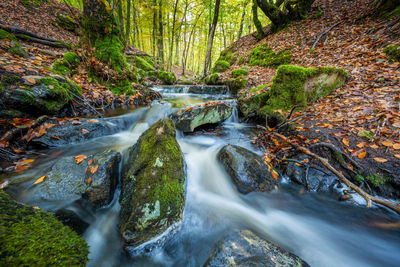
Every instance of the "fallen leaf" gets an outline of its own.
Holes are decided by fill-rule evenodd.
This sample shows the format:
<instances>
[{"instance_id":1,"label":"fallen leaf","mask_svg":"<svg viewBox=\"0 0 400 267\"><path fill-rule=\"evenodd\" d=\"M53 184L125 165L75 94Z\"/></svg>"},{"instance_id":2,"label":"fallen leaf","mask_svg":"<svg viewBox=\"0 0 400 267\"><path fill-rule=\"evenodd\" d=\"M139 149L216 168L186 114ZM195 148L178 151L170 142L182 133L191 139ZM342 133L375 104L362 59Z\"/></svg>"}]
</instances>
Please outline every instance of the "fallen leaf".
<instances>
[{"instance_id":1,"label":"fallen leaf","mask_svg":"<svg viewBox=\"0 0 400 267\"><path fill-rule=\"evenodd\" d=\"M394 154L394 158L395 157L399 159L400 159L400 154Z\"/></svg>"},{"instance_id":2,"label":"fallen leaf","mask_svg":"<svg viewBox=\"0 0 400 267\"><path fill-rule=\"evenodd\" d=\"M87 120L87 122L99 122L99 120L95 119L91 119Z\"/></svg>"},{"instance_id":3,"label":"fallen leaf","mask_svg":"<svg viewBox=\"0 0 400 267\"><path fill-rule=\"evenodd\" d=\"M88 184L91 184L92 180L92 177L89 177L87 181Z\"/></svg>"},{"instance_id":4,"label":"fallen leaf","mask_svg":"<svg viewBox=\"0 0 400 267\"><path fill-rule=\"evenodd\" d=\"M278 180L278 176L275 170L273 170L270 172L272 177L276 180Z\"/></svg>"},{"instance_id":5,"label":"fallen leaf","mask_svg":"<svg viewBox=\"0 0 400 267\"><path fill-rule=\"evenodd\" d=\"M383 144L381 145L383 145L387 147L392 147L393 145L391 142L385 141L381 143Z\"/></svg>"},{"instance_id":6,"label":"fallen leaf","mask_svg":"<svg viewBox=\"0 0 400 267\"><path fill-rule=\"evenodd\" d=\"M91 132L86 129L82 128L81 131L81 133L85 135L86 134L90 133Z\"/></svg>"},{"instance_id":7,"label":"fallen leaf","mask_svg":"<svg viewBox=\"0 0 400 267\"><path fill-rule=\"evenodd\" d=\"M9 146L9 142L4 140L0 140L0 148L5 148Z\"/></svg>"},{"instance_id":8,"label":"fallen leaf","mask_svg":"<svg viewBox=\"0 0 400 267\"><path fill-rule=\"evenodd\" d=\"M378 147L378 146L374 144L369 146L372 148L375 149L379 148Z\"/></svg>"},{"instance_id":9,"label":"fallen leaf","mask_svg":"<svg viewBox=\"0 0 400 267\"><path fill-rule=\"evenodd\" d=\"M343 144L347 146L348 148L349 146L349 140L347 138L343 138L342 140Z\"/></svg>"},{"instance_id":10,"label":"fallen leaf","mask_svg":"<svg viewBox=\"0 0 400 267\"><path fill-rule=\"evenodd\" d=\"M361 152L356 156L360 159L366 158L365 157L367 153L364 151Z\"/></svg>"},{"instance_id":11,"label":"fallen leaf","mask_svg":"<svg viewBox=\"0 0 400 267\"><path fill-rule=\"evenodd\" d=\"M15 153L19 153L24 152L20 149L14 149L13 150Z\"/></svg>"},{"instance_id":12,"label":"fallen leaf","mask_svg":"<svg viewBox=\"0 0 400 267\"><path fill-rule=\"evenodd\" d=\"M36 184L40 183L44 181L46 176L43 176L41 177L34 182L34 184Z\"/></svg>"},{"instance_id":13,"label":"fallen leaf","mask_svg":"<svg viewBox=\"0 0 400 267\"><path fill-rule=\"evenodd\" d=\"M391 147L396 150L400 149L400 143L396 143Z\"/></svg>"},{"instance_id":14,"label":"fallen leaf","mask_svg":"<svg viewBox=\"0 0 400 267\"><path fill-rule=\"evenodd\" d=\"M35 161L35 159L26 159L28 160L24 160L19 163L26 164L31 163Z\"/></svg>"},{"instance_id":15,"label":"fallen leaf","mask_svg":"<svg viewBox=\"0 0 400 267\"><path fill-rule=\"evenodd\" d=\"M86 159L88 157L85 155L77 155L79 156L75 156L76 165L77 163L79 165L82 161Z\"/></svg>"},{"instance_id":16,"label":"fallen leaf","mask_svg":"<svg viewBox=\"0 0 400 267\"><path fill-rule=\"evenodd\" d=\"M35 85L36 84L36 80L33 78L27 78L27 82L32 85Z\"/></svg>"},{"instance_id":17,"label":"fallen leaf","mask_svg":"<svg viewBox=\"0 0 400 267\"><path fill-rule=\"evenodd\" d=\"M50 136L50 138L58 140L60 140L60 137L56 135L52 135L54 136Z\"/></svg>"},{"instance_id":18,"label":"fallen leaf","mask_svg":"<svg viewBox=\"0 0 400 267\"><path fill-rule=\"evenodd\" d=\"M382 158L378 157L377 157L373 159L375 160L375 161L380 163L384 163L387 162L387 159Z\"/></svg>"},{"instance_id":19,"label":"fallen leaf","mask_svg":"<svg viewBox=\"0 0 400 267\"><path fill-rule=\"evenodd\" d=\"M98 165L96 165L92 167L90 171L92 175L93 174L98 170Z\"/></svg>"}]
</instances>

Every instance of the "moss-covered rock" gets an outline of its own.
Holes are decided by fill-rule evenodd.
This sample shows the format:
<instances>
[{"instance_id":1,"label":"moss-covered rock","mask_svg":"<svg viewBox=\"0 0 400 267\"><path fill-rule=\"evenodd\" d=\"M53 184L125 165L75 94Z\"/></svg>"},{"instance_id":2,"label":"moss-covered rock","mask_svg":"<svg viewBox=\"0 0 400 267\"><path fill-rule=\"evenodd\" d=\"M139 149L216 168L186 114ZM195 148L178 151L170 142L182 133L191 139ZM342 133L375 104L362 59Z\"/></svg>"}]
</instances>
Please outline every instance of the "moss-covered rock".
<instances>
[{"instance_id":1,"label":"moss-covered rock","mask_svg":"<svg viewBox=\"0 0 400 267\"><path fill-rule=\"evenodd\" d=\"M243 76L247 76L249 73L249 71L243 68L238 69L232 70L231 74L233 78L237 78Z\"/></svg>"},{"instance_id":2,"label":"moss-covered rock","mask_svg":"<svg viewBox=\"0 0 400 267\"><path fill-rule=\"evenodd\" d=\"M159 72L158 73L158 77L164 84L171 85L175 83L176 81L176 77L174 73L173 72L161 71Z\"/></svg>"},{"instance_id":3,"label":"moss-covered rock","mask_svg":"<svg viewBox=\"0 0 400 267\"><path fill-rule=\"evenodd\" d=\"M229 62L228 62L224 60L218 60L215 64L214 68L213 69L213 73L222 73L229 69L230 67L230 66Z\"/></svg>"},{"instance_id":4,"label":"moss-covered rock","mask_svg":"<svg viewBox=\"0 0 400 267\"><path fill-rule=\"evenodd\" d=\"M81 95L81 88L76 84L60 77L28 76L24 76L21 82L28 83L25 81L35 80L35 84L33 84L22 86L16 89L9 89L6 86L5 95L7 98L5 105L23 111L30 113L38 113L53 114L58 111L74 98Z\"/></svg>"},{"instance_id":5,"label":"moss-covered rock","mask_svg":"<svg viewBox=\"0 0 400 267\"><path fill-rule=\"evenodd\" d=\"M213 74L208 75L210 76L205 77L204 82L208 85L216 85L221 84L218 81L218 80L220 76L221 75L217 73L213 73Z\"/></svg>"},{"instance_id":6,"label":"moss-covered rock","mask_svg":"<svg viewBox=\"0 0 400 267\"><path fill-rule=\"evenodd\" d=\"M64 76L71 76L76 68L78 67L81 61L80 57L74 52L69 52L65 53L62 60L56 60L53 64L52 68L54 73Z\"/></svg>"},{"instance_id":7,"label":"moss-covered rock","mask_svg":"<svg viewBox=\"0 0 400 267\"><path fill-rule=\"evenodd\" d=\"M343 84L348 73L345 70L328 67L316 68L306 68L298 66L288 65L281 65L278 69L272 85L265 85L251 90L249 95L241 96L238 102L240 111L246 115L252 113L256 114L265 120L266 115L275 119L280 120L279 113L273 112L277 110L287 111L296 106L300 108L305 108L307 104L315 101L321 97L328 95L336 88ZM268 86L269 91L265 90Z\"/></svg>"},{"instance_id":8,"label":"moss-covered rock","mask_svg":"<svg viewBox=\"0 0 400 267\"><path fill-rule=\"evenodd\" d=\"M157 122L140 137L136 145L129 149L129 158L122 179L122 190L120 198L121 207L119 227L122 236L126 246L137 246L159 235L168 229L168 227L181 220L184 206L184 164L180 148L175 138L176 132L173 121L162 119Z\"/></svg>"},{"instance_id":9,"label":"moss-covered rock","mask_svg":"<svg viewBox=\"0 0 400 267\"><path fill-rule=\"evenodd\" d=\"M76 233L72 231L69 227L65 226L52 215L44 211L20 204L14 201L5 193L1 189L0 196L0 265L4 266L85 266L88 258L88 248L85 240Z\"/></svg>"},{"instance_id":10,"label":"moss-covered rock","mask_svg":"<svg viewBox=\"0 0 400 267\"><path fill-rule=\"evenodd\" d=\"M128 63L129 63L135 66L139 69L146 71L154 71L155 69L154 65L150 63L146 60L143 58L139 56L134 56L130 57L127 57ZM151 58L149 57L148 57L146 58Z\"/></svg>"},{"instance_id":11,"label":"moss-covered rock","mask_svg":"<svg viewBox=\"0 0 400 267\"><path fill-rule=\"evenodd\" d=\"M229 88L230 93L236 95L239 91L245 88L246 88L248 82L246 78L242 76L239 76L238 78L226 80L225 83Z\"/></svg>"},{"instance_id":12,"label":"moss-covered rock","mask_svg":"<svg viewBox=\"0 0 400 267\"><path fill-rule=\"evenodd\" d=\"M71 32L76 33L79 28L79 23L75 21L75 19L68 15L64 15L63 13L58 13L56 18L55 25L60 27L61 28Z\"/></svg>"},{"instance_id":13,"label":"moss-covered rock","mask_svg":"<svg viewBox=\"0 0 400 267\"><path fill-rule=\"evenodd\" d=\"M259 45L255 48L252 51L250 57L249 65L251 66L255 66L270 67L275 68L279 66L279 65L288 64L290 63L291 57L290 50L282 50L275 53L274 50L265 43L266 44Z\"/></svg>"},{"instance_id":14,"label":"moss-covered rock","mask_svg":"<svg viewBox=\"0 0 400 267\"><path fill-rule=\"evenodd\" d=\"M385 54L389 61L396 61L400 62L400 44L396 44L398 45L387 46L384 50Z\"/></svg>"},{"instance_id":15,"label":"moss-covered rock","mask_svg":"<svg viewBox=\"0 0 400 267\"><path fill-rule=\"evenodd\" d=\"M218 61L220 60L228 62L231 65L235 64L236 61L238 56L236 52L232 52L232 46L225 49L225 50L220 53L220 57L219 57Z\"/></svg>"}]
</instances>

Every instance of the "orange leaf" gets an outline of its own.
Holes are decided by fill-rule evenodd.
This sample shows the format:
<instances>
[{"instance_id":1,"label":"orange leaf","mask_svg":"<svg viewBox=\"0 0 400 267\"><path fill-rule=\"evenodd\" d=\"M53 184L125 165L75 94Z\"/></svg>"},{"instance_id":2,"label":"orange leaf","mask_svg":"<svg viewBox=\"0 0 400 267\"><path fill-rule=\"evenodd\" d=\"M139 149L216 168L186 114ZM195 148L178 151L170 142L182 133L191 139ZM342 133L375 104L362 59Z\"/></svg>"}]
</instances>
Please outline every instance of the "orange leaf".
<instances>
[{"instance_id":1,"label":"orange leaf","mask_svg":"<svg viewBox=\"0 0 400 267\"><path fill-rule=\"evenodd\" d=\"M35 161L35 159L28 159L20 162L20 163L26 164L31 163Z\"/></svg>"},{"instance_id":2,"label":"orange leaf","mask_svg":"<svg viewBox=\"0 0 400 267\"><path fill-rule=\"evenodd\" d=\"M88 184L91 184L92 180L92 178L90 176L87 181Z\"/></svg>"},{"instance_id":3,"label":"orange leaf","mask_svg":"<svg viewBox=\"0 0 400 267\"><path fill-rule=\"evenodd\" d=\"M378 146L374 144L369 146L372 148L375 149L379 148L378 147Z\"/></svg>"},{"instance_id":4,"label":"orange leaf","mask_svg":"<svg viewBox=\"0 0 400 267\"><path fill-rule=\"evenodd\" d=\"M380 163L384 163L387 162L387 159L382 158L378 157L377 157L373 159L375 160L375 161Z\"/></svg>"},{"instance_id":5,"label":"orange leaf","mask_svg":"<svg viewBox=\"0 0 400 267\"><path fill-rule=\"evenodd\" d=\"M347 146L348 148L349 146L349 140L347 138L343 138L342 140L343 144Z\"/></svg>"},{"instance_id":6,"label":"orange leaf","mask_svg":"<svg viewBox=\"0 0 400 267\"><path fill-rule=\"evenodd\" d=\"M0 140L0 148L5 148L9 146L9 142L4 140Z\"/></svg>"},{"instance_id":7,"label":"orange leaf","mask_svg":"<svg viewBox=\"0 0 400 267\"><path fill-rule=\"evenodd\" d=\"M381 143L383 144L381 145L383 145L387 147L392 147L393 145L391 142L385 141Z\"/></svg>"},{"instance_id":8,"label":"orange leaf","mask_svg":"<svg viewBox=\"0 0 400 267\"><path fill-rule=\"evenodd\" d=\"M359 159L363 159L366 155L367 153L364 151L363 151L357 155Z\"/></svg>"},{"instance_id":9,"label":"orange leaf","mask_svg":"<svg viewBox=\"0 0 400 267\"><path fill-rule=\"evenodd\" d=\"M36 84L36 80L33 78L27 78L27 82L32 85Z\"/></svg>"},{"instance_id":10,"label":"orange leaf","mask_svg":"<svg viewBox=\"0 0 400 267\"><path fill-rule=\"evenodd\" d=\"M400 143L395 143L392 148L396 150L400 149Z\"/></svg>"},{"instance_id":11,"label":"orange leaf","mask_svg":"<svg viewBox=\"0 0 400 267\"><path fill-rule=\"evenodd\" d=\"M46 176L43 176L41 177L34 182L34 184L36 184L40 183L44 181Z\"/></svg>"},{"instance_id":12,"label":"orange leaf","mask_svg":"<svg viewBox=\"0 0 400 267\"><path fill-rule=\"evenodd\" d=\"M400 155L398 154L394 154L394 157L398 158L399 159L400 159Z\"/></svg>"},{"instance_id":13,"label":"orange leaf","mask_svg":"<svg viewBox=\"0 0 400 267\"><path fill-rule=\"evenodd\" d=\"M278 180L278 176L275 170L273 170L270 172L272 177L276 180Z\"/></svg>"},{"instance_id":14,"label":"orange leaf","mask_svg":"<svg viewBox=\"0 0 400 267\"><path fill-rule=\"evenodd\" d=\"M90 174L94 174L98 169L98 165L92 167L90 172L92 173Z\"/></svg>"},{"instance_id":15,"label":"orange leaf","mask_svg":"<svg viewBox=\"0 0 400 267\"><path fill-rule=\"evenodd\" d=\"M86 159L88 157L85 155L79 155L75 157L76 164L78 164L79 165L82 161Z\"/></svg>"},{"instance_id":16,"label":"orange leaf","mask_svg":"<svg viewBox=\"0 0 400 267\"><path fill-rule=\"evenodd\" d=\"M56 135L52 135L54 136L50 136L50 138L58 140L60 140L60 137Z\"/></svg>"},{"instance_id":17,"label":"orange leaf","mask_svg":"<svg viewBox=\"0 0 400 267\"><path fill-rule=\"evenodd\" d=\"M87 120L87 122L100 122L96 119L89 119L91 120Z\"/></svg>"},{"instance_id":18,"label":"orange leaf","mask_svg":"<svg viewBox=\"0 0 400 267\"><path fill-rule=\"evenodd\" d=\"M93 162L93 159L90 159L88 162L89 167Z\"/></svg>"},{"instance_id":19,"label":"orange leaf","mask_svg":"<svg viewBox=\"0 0 400 267\"><path fill-rule=\"evenodd\" d=\"M14 149L12 150L16 153L21 153L23 151L20 149Z\"/></svg>"}]
</instances>

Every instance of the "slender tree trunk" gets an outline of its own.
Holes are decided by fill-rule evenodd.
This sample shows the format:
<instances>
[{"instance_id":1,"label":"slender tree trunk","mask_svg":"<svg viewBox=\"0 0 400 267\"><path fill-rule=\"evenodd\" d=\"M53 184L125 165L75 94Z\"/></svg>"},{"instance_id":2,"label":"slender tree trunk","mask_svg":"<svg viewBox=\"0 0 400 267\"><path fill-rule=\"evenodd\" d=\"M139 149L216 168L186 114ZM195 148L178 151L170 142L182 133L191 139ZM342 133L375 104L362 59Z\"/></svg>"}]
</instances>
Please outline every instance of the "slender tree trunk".
<instances>
[{"instance_id":1,"label":"slender tree trunk","mask_svg":"<svg viewBox=\"0 0 400 267\"><path fill-rule=\"evenodd\" d=\"M221 28L223 36L223 40L224 48L225 49L227 45L226 38L225 29L224 24L221 24Z\"/></svg>"},{"instance_id":2,"label":"slender tree trunk","mask_svg":"<svg viewBox=\"0 0 400 267\"><path fill-rule=\"evenodd\" d=\"M207 47L203 76L206 77L207 75L208 69L210 68L211 64L211 57L213 42L215 32L218 20L220 4L220 0L216 0L215 8L214 13L214 17L212 25L209 33Z\"/></svg>"},{"instance_id":3,"label":"slender tree trunk","mask_svg":"<svg viewBox=\"0 0 400 267\"><path fill-rule=\"evenodd\" d=\"M245 2L243 6L243 11L240 24L239 30L238 37L237 39L239 40L241 38L243 30L244 23L246 11L247 3L249 2Z\"/></svg>"},{"instance_id":4,"label":"slender tree trunk","mask_svg":"<svg viewBox=\"0 0 400 267\"><path fill-rule=\"evenodd\" d=\"M253 4L252 8L253 18L254 25L256 26L257 32L256 38L259 40L260 40L265 37L265 33L264 31L261 23L258 18L258 6L256 0L253 0Z\"/></svg>"},{"instance_id":5,"label":"slender tree trunk","mask_svg":"<svg viewBox=\"0 0 400 267\"><path fill-rule=\"evenodd\" d=\"M133 0L127 0L127 4L126 15L126 25L125 30L126 28L125 36L125 40L127 40L125 44L125 47L128 43L129 45L129 39L131 28L131 1Z\"/></svg>"},{"instance_id":6,"label":"slender tree trunk","mask_svg":"<svg viewBox=\"0 0 400 267\"><path fill-rule=\"evenodd\" d=\"M176 34L175 31L176 17L177 9L179 1L180 0L176 0L175 2L173 14L172 29L172 34L170 39L169 56L169 69L171 72L173 57L172 52L173 54L173 49L175 34Z\"/></svg>"},{"instance_id":7,"label":"slender tree trunk","mask_svg":"<svg viewBox=\"0 0 400 267\"><path fill-rule=\"evenodd\" d=\"M164 49L163 40L164 36L163 31L163 26L162 7L163 9L162 2L164 0L159 0L159 6L158 15L159 21L158 19L159 27L159 32L157 45L158 47L158 61L159 67L160 69L164 69Z\"/></svg>"},{"instance_id":8,"label":"slender tree trunk","mask_svg":"<svg viewBox=\"0 0 400 267\"><path fill-rule=\"evenodd\" d=\"M125 45L124 30L124 24L123 7L122 0L118 0L118 2L116 4L117 12L118 16L119 24L121 35L121 39Z\"/></svg>"}]
</instances>

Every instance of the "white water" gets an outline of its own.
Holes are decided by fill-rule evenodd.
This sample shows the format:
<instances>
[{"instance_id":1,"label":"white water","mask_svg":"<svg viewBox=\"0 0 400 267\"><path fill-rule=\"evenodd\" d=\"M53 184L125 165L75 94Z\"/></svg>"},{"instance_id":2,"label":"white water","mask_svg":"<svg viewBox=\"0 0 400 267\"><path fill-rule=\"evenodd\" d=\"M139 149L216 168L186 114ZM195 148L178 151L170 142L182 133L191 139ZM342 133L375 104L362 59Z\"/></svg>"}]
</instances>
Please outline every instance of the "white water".
<instances>
[{"instance_id":1,"label":"white water","mask_svg":"<svg viewBox=\"0 0 400 267\"><path fill-rule=\"evenodd\" d=\"M219 149L226 144L237 144L259 153L258 149L249 144L253 126L239 123L236 109L231 118L224 123L223 131L216 136L201 135L185 136L181 133L176 134L187 165L187 179L186 202L183 221L178 232L168 237L165 243L141 256L130 259L122 252L122 246L117 227L119 208L119 190L116 191L113 202L107 207L96 212L90 226L84 235L90 247L89 266L202 266L217 241L225 234L237 227L250 229L269 240L299 256L312 266L397 266L400 261L400 232L397 230L373 228L370 224L377 221L384 222L398 220L398 216L376 209L369 210L349 204L340 203L329 194L315 193L298 194L298 189L291 184L283 185L278 192L268 194L260 193L240 194L216 158ZM92 146L110 146L124 153L128 147L132 146L143 132L159 119L167 116L171 110L171 105L167 103L154 103L141 119L125 130L111 136L100 138L101 141L86 143Z\"/></svg>"}]
</instances>

